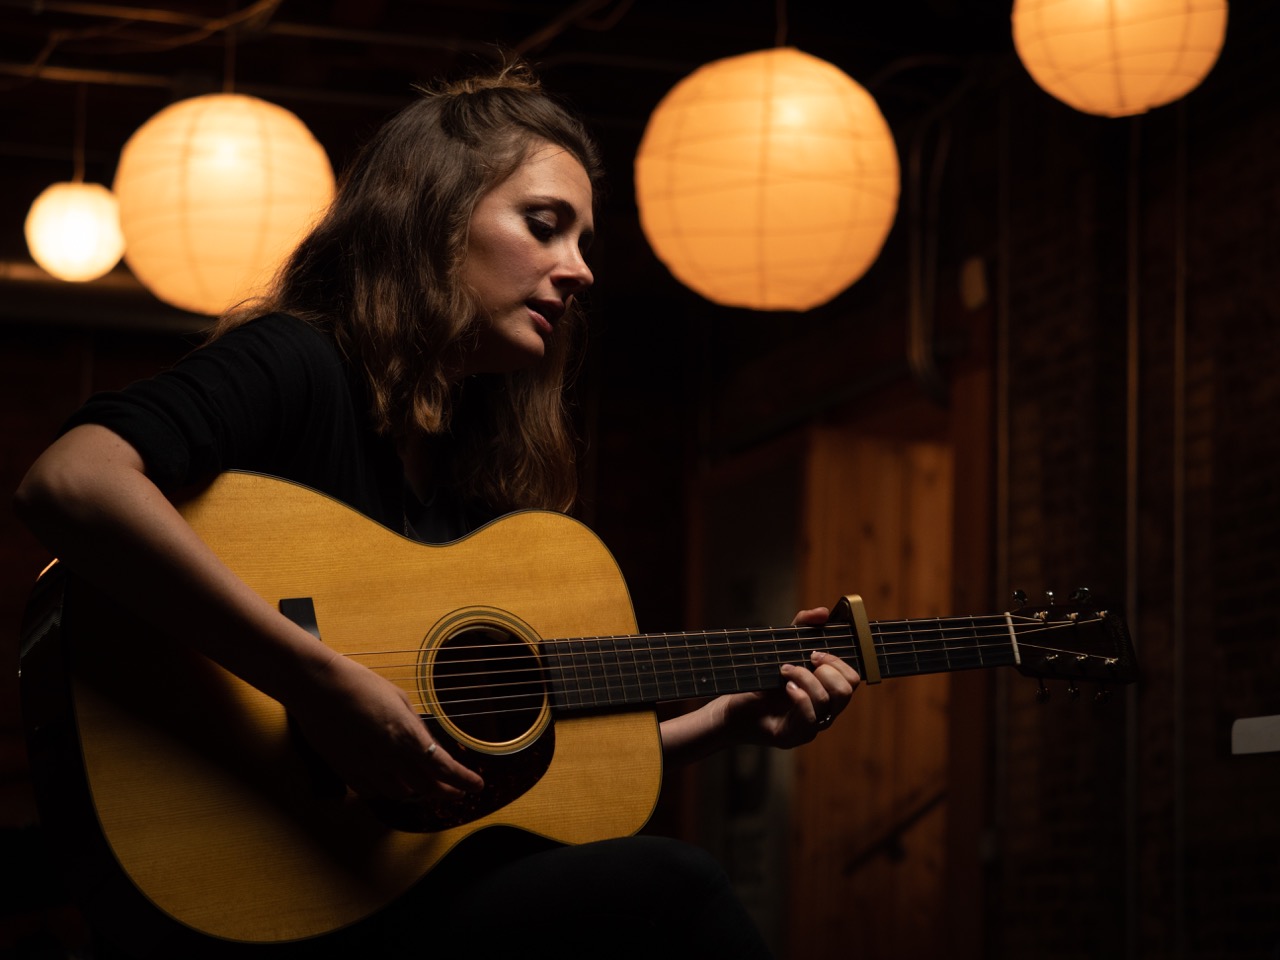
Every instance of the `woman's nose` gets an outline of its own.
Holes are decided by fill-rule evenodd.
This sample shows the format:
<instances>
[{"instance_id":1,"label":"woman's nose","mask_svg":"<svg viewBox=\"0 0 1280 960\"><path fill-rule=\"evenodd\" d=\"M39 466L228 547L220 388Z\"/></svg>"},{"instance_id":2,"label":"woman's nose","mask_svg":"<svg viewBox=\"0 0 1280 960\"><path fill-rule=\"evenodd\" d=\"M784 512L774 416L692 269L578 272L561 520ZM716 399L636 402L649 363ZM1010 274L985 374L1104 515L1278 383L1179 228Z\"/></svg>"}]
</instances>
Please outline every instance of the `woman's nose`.
<instances>
[{"instance_id":1,"label":"woman's nose","mask_svg":"<svg viewBox=\"0 0 1280 960\"><path fill-rule=\"evenodd\" d=\"M575 246L569 246L566 255L561 263L555 280L558 286L572 293L584 290L592 285L594 281L594 276L581 251Z\"/></svg>"}]
</instances>

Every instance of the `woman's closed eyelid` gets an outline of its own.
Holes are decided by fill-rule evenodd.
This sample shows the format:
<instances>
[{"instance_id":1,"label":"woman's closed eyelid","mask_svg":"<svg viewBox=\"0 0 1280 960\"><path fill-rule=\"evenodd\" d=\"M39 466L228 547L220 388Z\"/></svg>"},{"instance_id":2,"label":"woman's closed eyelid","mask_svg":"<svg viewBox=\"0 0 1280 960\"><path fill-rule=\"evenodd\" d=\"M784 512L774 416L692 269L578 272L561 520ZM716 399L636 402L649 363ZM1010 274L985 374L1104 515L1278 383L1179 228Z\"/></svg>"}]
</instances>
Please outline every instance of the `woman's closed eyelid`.
<instances>
[{"instance_id":1,"label":"woman's closed eyelid","mask_svg":"<svg viewBox=\"0 0 1280 960\"><path fill-rule=\"evenodd\" d=\"M549 237L558 229L558 225L554 218L546 215L530 214L526 216L526 221L533 232L539 236Z\"/></svg>"}]
</instances>

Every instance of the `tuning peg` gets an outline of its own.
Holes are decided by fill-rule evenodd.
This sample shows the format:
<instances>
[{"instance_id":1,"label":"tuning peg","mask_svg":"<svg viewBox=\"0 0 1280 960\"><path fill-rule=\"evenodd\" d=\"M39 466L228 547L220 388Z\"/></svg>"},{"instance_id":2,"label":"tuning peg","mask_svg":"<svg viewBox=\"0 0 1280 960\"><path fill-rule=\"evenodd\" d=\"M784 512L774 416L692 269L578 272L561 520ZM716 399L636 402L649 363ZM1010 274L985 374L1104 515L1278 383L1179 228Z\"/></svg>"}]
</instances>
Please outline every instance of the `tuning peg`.
<instances>
[{"instance_id":1,"label":"tuning peg","mask_svg":"<svg viewBox=\"0 0 1280 960\"><path fill-rule=\"evenodd\" d=\"M1039 681L1039 687L1035 694L1036 701L1042 704L1047 702L1051 696L1050 690L1046 687L1042 678Z\"/></svg>"},{"instance_id":2,"label":"tuning peg","mask_svg":"<svg viewBox=\"0 0 1280 960\"><path fill-rule=\"evenodd\" d=\"M1026 593L1021 590L1015 590L1012 595L1015 610L1021 610L1027 602L1028 598Z\"/></svg>"},{"instance_id":3,"label":"tuning peg","mask_svg":"<svg viewBox=\"0 0 1280 960\"><path fill-rule=\"evenodd\" d=\"M1100 684L1094 696L1094 701L1101 704L1110 702L1112 695L1112 691L1104 686Z\"/></svg>"},{"instance_id":4,"label":"tuning peg","mask_svg":"<svg viewBox=\"0 0 1280 960\"><path fill-rule=\"evenodd\" d=\"M1047 605L1052 606L1055 601L1055 592L1051 590L1047 590L1045 595Z\"/></svg>"},{"instance_id":5,"label":"tuning peg","mask_svg":"<svg viewBox=\"0 0 1280 960\"><path fill-rule=\"evenodd\" d=\"M1070 700L1074 702L1079 699L1080 691L1079 687L1075 683L1074 681L1069 681L1067 689L1067 693Z\"/></svg>"},{"instance_id":6,"label":"tuning peg","mask_svg":"<svg viewBox=\"0 0 1280 960\"><path fill-rule=\"evenodd\" d=\"M1088 603L1091 597L1091 593L1090 588L1081 586L1077 588L1070 596L1071 602L1079 604Z\"/></svg>"}]
</instances>

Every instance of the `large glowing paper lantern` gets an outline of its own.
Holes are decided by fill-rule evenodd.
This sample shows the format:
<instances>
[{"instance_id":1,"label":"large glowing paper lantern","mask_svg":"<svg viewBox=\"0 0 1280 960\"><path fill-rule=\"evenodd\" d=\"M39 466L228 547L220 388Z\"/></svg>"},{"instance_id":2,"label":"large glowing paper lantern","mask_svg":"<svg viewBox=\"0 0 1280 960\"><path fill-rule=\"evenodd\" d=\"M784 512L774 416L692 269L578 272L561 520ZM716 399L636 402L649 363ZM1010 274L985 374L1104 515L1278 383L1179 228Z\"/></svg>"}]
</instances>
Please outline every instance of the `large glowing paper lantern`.
<instances>
[{"instance_id":1,"label":"large glowing paper lantern","mask_svg":"<svg viewBox=\"0 0 1280 960\"><path fill-rule=\"evenodd\" d=\"M289 111L256 98L234 94L215 94L181 101L162 110L136 131L123 148L114 184L126 243L125 261L141 282L163 301L193 312L214 314L261 289L333 197L334 179L327 155L303 123Z\"/></svg>"},{"instance_id":2,"label":"large glowing paper lantern","mask_svg":"<svg viewBox=\"0 0 1280 960\"><path fill-rule=\"evenodd\" d=\"M1015 0L1012 13L1013 36L1016 50L1029 73L1043 89L1074 108L1087 113L1115 117L1139 114L1179 99L1197 87L1216 62L1223 45L1227 19L1227 0Z\"/></svg>"},{"instance_id":3,"label":"large glowing paper lantern","mask_svg":"<svg viewBox=\"0 0 1280 960\"><path fill-rule=\"evenodd\" d=\"M26 218L24 230L29 250L34 260L52 276L68 281L88 281L103 276L119 262L124 249L116 199L104 185L79 182L60 182L47 187L34 201Z\"/></svg>"},{"instance_id":4,"label":"large glowing paper lantern","mask_svg":"<svg viewBox=\"0 0 1280 960\"><path fill-rule=\"evenodd\" d=\"M778 48L711 62L684 79L658 104L648 123L636 159L636 192L642 227L655 253L681 282L714 302L763 310L805 310L827 302L861 277L876 259L896 216L900 167L892 133L871 95L836 66L791 48Z\"/></svg>"}]
</instances>

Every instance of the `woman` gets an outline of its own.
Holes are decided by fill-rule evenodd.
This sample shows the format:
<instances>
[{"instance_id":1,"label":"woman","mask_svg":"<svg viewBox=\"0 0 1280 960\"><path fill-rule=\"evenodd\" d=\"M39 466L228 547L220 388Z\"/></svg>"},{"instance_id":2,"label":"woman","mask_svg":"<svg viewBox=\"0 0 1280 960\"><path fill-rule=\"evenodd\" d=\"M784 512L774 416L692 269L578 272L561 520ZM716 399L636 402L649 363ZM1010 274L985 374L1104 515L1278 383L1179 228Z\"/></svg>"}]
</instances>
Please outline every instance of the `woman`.
<instances>
[{"instance_id":1,"label":"woman","mask_svg":"<svg viewBox=\"0 0 1280 960\"><path fill-rule=\"evenodd\" d=\"M395 530L426 541L449 541L498 514L522 507L568 510L575 498L573 447L562 398L578 298L594 280L587 262L600 167L596 149L579 123L543 93L524 68L513 67L429 93L390 121L354 160L329 211L286 264L269 299L222 319L211 342L165 375L91 400L29 471L16 495L19 514L62 563L160 624L180 617L195 648L287 707L314 748L351 789L363 797L446 804L480 789L484 782L434 741L398 686L331 650L266 604L206 547L176 512L169 499L229 468L245 468L292 479L330 494ZM651 919L664 897L676 930L654 929L655 943L724 943L725 929L739 938L733 956L763 949L722 882L695 854L646 839L575 848L467 851L427 883L426 903L450 902L431 925L458 933L443 917L457 918L532 876L552 876L556 891L595 889L601 862L640 891L632 910ZM812 670L784 667L786 682L777 693L725 696L662 724L664 756L673 763L743 740L791 746L808 741L849 703L858 676L837 657L814 653ZM512 927L518 932L538 923L536 903ZM826 610L802 611L800 622L819 623ZM395 940L391 920L369 936ZM582 907L605 927L621 921ZM640 956L655 948L629 938Z\"/></svg>"}]
</instances>

